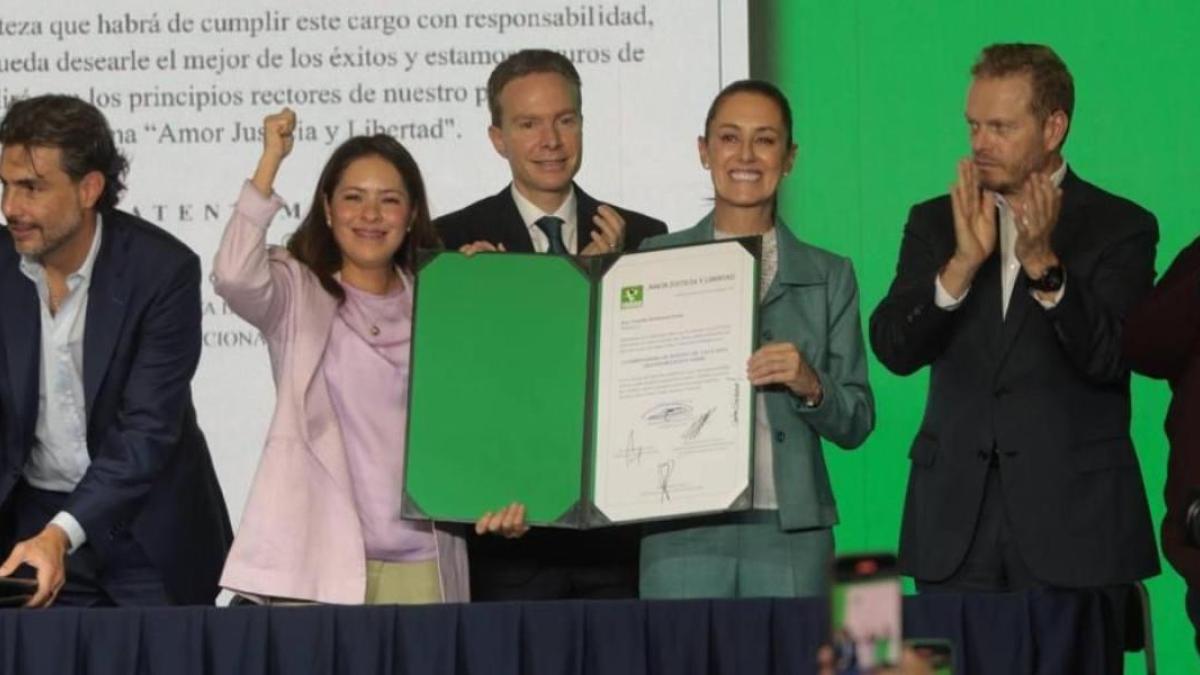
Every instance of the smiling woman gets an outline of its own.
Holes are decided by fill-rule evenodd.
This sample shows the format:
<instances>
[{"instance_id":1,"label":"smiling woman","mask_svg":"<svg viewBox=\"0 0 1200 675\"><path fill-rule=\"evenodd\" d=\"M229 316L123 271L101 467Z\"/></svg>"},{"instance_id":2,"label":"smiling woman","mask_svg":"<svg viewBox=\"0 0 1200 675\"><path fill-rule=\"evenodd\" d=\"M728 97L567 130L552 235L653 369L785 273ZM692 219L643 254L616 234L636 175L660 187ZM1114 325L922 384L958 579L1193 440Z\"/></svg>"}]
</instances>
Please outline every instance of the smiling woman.
<instances>
[{"instance_id":1,"label":"smiling woman","mask_svg":"<svg viewBox=\"0 0 1200 675\"><path fill-rule=\"evenodd\" d=\"M265 234L271 219L284 203L272 190L276 174L292 148L297 127L295 114L286 109L263 121L264 149L254 176L243 188L214 263L216 289L232 310L263 332L273 364L278 396L272 424L241 524L220 584L254 601L281 599L342 604L459 601L467 599L464 543L454 535L428 525L400 520L400 485L403 466L412 299L411 282L417 248L436 248L421 172L406 148L387 135L354 136L336 149L321 172L308 214L284 250L265 246Z\"/></svg>"},{"instance_id":2,"label":"smiling woman","mask_svg":"<svg viewBox=\"0 0 1200 675\"><path fill-rule=\"evenodd\" d=\"M714 190L714 210L693 228L649 240L642 248L657 248L735 237L760 237L760 324L763 343L747 362L747 378L757 391L753 483L753 511L646 527L641 550L641 593L643 597L695 597L802 596L824 594L834 549L832 527L838 519L823 453L824 440L849 450L861 444L874 427L874 401L867 379L865 351L861 333L857 285L850 260L799 241L777 215L777 190L795 161L790 105L780 90L765 81L745 80L728 85L711 104L698 145L701 165L709 171Z\"/></svg>"}]
</instances>

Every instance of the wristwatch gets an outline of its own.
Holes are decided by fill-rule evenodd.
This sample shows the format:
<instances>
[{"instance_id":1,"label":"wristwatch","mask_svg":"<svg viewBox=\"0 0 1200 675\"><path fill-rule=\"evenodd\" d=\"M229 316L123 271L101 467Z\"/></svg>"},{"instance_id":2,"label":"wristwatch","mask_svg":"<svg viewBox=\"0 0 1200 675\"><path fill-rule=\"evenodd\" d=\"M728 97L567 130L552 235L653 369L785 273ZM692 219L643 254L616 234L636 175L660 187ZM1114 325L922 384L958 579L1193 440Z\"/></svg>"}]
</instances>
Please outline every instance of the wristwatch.
<instances>
[{"instance_id":1,"label":"wristwatch","mask_svg":"<svg viewBox=\"0 0 1200 675\"><path fill-rule=\"evenodd\" d=\"M1056 292L1061 289L1064 283L1065 277L1063 268L1059 265L1053 265L1045 269L1041 277L1035 279L1026 274L1027 283L1030 288L1036 291L1047 292Z\"/></svg>"}]
</instances>

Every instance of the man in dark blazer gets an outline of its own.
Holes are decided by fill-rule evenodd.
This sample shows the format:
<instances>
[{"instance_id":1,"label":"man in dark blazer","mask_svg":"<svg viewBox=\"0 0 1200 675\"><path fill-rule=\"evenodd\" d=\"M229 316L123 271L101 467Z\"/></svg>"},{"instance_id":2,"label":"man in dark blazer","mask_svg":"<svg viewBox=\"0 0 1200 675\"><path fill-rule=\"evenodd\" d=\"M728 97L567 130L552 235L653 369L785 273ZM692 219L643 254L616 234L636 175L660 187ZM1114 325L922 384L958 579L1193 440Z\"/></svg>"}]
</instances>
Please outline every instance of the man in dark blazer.
<instances>
[{"instance_id":1,"label":"man in dark blazer","mask_svg":"<svg viewBox=\"0 0 1200 675\"><path fill-rule=\"evenodd\" d=\"M115 208L127 163L114 146L107 122L96 108L72 96L44 96L14 102L0 125L0 178L3 182L2 212L8 225L0 233L0 383L0 550L5 557L0 575L34 573L39 586L29 605L110 605L209 604L215 599L219 573L233 533L203 435L198 428L189 388L201 350L200 264L196 255L164 230Z\"/></svg>"},{"instance_id":2,"label":"man in dark blazer","mask_svg":"<svg viewBox=\"0 0 1200 675\"><path fill-rule=\"evenodd\" d=\"M1157 574L1158 563L1142 479L1130 436L1129 372L1121 354L1122 320L1151 287L1158 225L1149 211L1083 181L1065 166L1061 153L1073 110L1073 82L1064 64L1050 48L1038 45L1011 44L986 47L975 65L966 110L973 156L962 161L951 194L914 206L905 229L896 279L869 321L871 344L882 364L903 376L931 366L925 415L910 450L911 465L900 542L901 570L916 578L918 590L995 591L1043 587L1110 587Z\"/></svg>"},{"instance_id":3,"label":"man in dark blazer","mask_svg":"<svg viewBox=\"0 0 1200 675\"><path fill-rule=\"evenodd\" d=\"M445 247L466 252L509 251L589 255L636 249L643 239L666 232L666 224L641 214L598 202L573 183L582 155L582 125L580 77L570 60L549 50L520 50L496 66L488 80L488 99L492 123L488 131L496 151L509 162L513 182L496 194L434 221ZM476 525L476 535L468 540L472 600L511 600L636 597L639 529L631 525L581 533L540 527L530 532L524 521L524 507L517 502L483 515Z\"/></svg>"},{"instance_id":4,"label":"man in dark blazer","mask_svg":"<svg viewBox=\"0 0 1200 675\"><path fill-rule=\"evenodd\" d=\"M513 182L498 193L434 221L445 248L457 250L476 244L471 250L499 250L587 255L637 249L642 239L667 232L665 223L633 211L601 203L584 192L573 180L580 167L582 155L581 79L570 60L554 51L530 49L517 52L496 66L488 80L488 99L492 122L488 132L495 149L510 165Z\"/></svg>"},{"instance_id":5,"label":"man in dark blazer","mask_svg":"<svg viewBox=\"0 0 1200 675\"><path fill-rule=\"evenodd\" d=\"M542 238L535 245L530 229L526 226L513 194L515 183L496 194L473 203L462 209L437 218L435 224L446 248L458 250L481 241L484 245L480 250L490 250L493 245L498 250L514 252L549 252L549 244L544 248L539 248ZM618 250L634 251L638 249L641 242L649 237L667 233L663 222L637 212L599 202L573 183L569 183L575 199L574 213L578 223L590 223L586 236L592 249L604 249L595 252L612 252L607 243L595 244L598 237L602 242L605 235L603 227L607 223L601 214L611 210L613 223L623 223L623 234L617 234ZM613 231L620 232L619 226L614 226ZM569 246L563 252L570 253Z\"/></svg>"},{"instance_id":6,"label":"man in dark blazer","mask_svg":"<svg viewBox=\"0 0 1200 675\"><path fill-rule=\"evenodd\" d=\"M1200 488L1200 393L1200 238L1181 251L1149 296L1128 317L1124 337L1125 353L1133 369L1148 376L1169 380L1173 394L1166 418L1165 427L1170 446L1165 492L1166 512L1161 529L1162 546L1166 557L1185 580L1188 590L1185 605L1196 632L1196 647L1200 652L1200 549L1195 542L1189 544L1186 528L1187 515L1197 497L1194 491Z\"/></svg>"}]
</instances>

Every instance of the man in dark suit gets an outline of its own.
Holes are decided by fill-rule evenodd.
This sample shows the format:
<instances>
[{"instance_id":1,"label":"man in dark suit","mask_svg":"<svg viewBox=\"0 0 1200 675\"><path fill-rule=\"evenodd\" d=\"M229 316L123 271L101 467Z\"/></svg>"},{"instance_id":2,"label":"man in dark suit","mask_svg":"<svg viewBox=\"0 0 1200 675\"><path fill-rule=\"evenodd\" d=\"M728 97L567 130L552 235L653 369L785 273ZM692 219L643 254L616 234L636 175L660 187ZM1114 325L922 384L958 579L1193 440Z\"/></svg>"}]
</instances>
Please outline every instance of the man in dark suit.
<instances>
[{"instance_id":1,"label":"man in dark suit","mask_svg":"<svg viewBox=\"0 0 1200 675\"><path fill-rule=\"evenodd\" d=\"M1125 353L1133 369L1148 376L1169 380L1173 393L1165 424L1170 450L1165 492L1166 512L1161 529L1162 547L1167 558L1185 580L1188 590L1185 605L1196 632L1196 647L1200 652L1200 548L1194 543L1189 544L1186 526L1188 513L1196 499L1193 491L1200 487L1200 417L1195 416L1200 409L1200 238L1180 252L1147 299L1132 312L1127 320L1124 338Z\"/></svg>"},{"instance_id":2,"label":"man in dark suit","mask_svg":"<svg viewBox=\"0 0 1200 675\"><path fill-rule=\"evenodd\" d=\"M580 77L570 60L554 51L529 49L517 52L496 66L489 78L487 88L492 124L487 131L495 149L510 165L513 182L498 193L434 221L447 249L496 250L561 253L587 255L637 249L643 238L666 233L665 223L635 212L598 202L572 182L582 163L582 123Z\"/></svg>"},{"instance_id":3,"label":"man in dark suit","mask_svg":"<svg viewBox=\"0 0 1200 675\"><path fill-rule=\"evenodd\" d=\"M972 156L962 161L951 194L914 206L906 226L895 281L869 321L871 344L882 364L902 376L931 365L926 411L910 452L911 464L900 544L901 569L916 578L918 590L995 591L1043 587L1109 587L1157 574L1158 563L1142 479L1130 436L1129 372L1121 354L1122 323L1128 311L1151 289L1157 230L1155 218L1139 206L1085 182L1067 168L1061 153L1073 112L1073 81L1064 64L1048 46L1004 43L985 48L973 69L966 109Z\"/></svg>"},{"instance_id":4,"label":"man in dark suit","mask_svg":"<svg viewBox=\"0 0 1200 675\"><path fill-rule=\"evenodd\" d=\"M598 202L573 183L582 155L582 125L580 77L570 60L549 50L521 50L495 66L487 85L492 124L487 132L497 152L509 162L513 182L496 194L434 221L445 247L465 252L508 251L590 255L637 249L642 239L667 232L664 223L641 214ZM515 503L481 516L469 545L472 600L495 600L636 597L637 590L637 555L639 540L637 527L617 527L584 533L549 529L527 530L523 505Z\"/></svg>"},{"instance_id":5,"label":"man in dark suit","mask_svg":"<svg viewBox=\"0 0 1200 675\"><path fill-rule=\"evenodd\" d=\"M197 426L189 387L201 350L200 265L196 255L162 229L115 208L127 164L114 145L108 123L96 108L72 96L44 96L14 102L0 125L0 180L3 184L2 212L8 225L0 234L0 401L5 427L0 442L0 548L6 556L0 574L35 572L38 588L29 605L144 605L212 603L217 593L217 579L233 533L203 436Z\"/></svg>"}]
</instances>

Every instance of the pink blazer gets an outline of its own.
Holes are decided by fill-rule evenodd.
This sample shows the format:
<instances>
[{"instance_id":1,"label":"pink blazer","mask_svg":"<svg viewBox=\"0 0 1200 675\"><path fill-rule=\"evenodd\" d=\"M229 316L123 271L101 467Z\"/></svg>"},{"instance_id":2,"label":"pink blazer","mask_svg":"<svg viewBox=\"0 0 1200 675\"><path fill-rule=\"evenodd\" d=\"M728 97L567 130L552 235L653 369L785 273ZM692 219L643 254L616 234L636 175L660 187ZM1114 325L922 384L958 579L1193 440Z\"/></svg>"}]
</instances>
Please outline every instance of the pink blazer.
<instances>
[{"instance_id":1,"label":"pink blazer","mask_svg":"<svg viewBox=\"0 0 1200 675\"><path fill-rule=\"evenodd\" d=\"M320 285L317 277L280 247L268 247L265 242L268 225L283 203L276 194L267 200L248 181L243 187L215 259L213 281L216 291L239 316L261 330L267 342L277 394L273 417L242 519L222 575L220 585L232 591L329 603L360 604L365 598L366 576L365 548L355 505L340 431L323 376L317 376L338 303ZM450 602L468 601L469 589L465 542L461 537L440 528L434 530L443 597Z\"/></svg>"}]
</instances>

